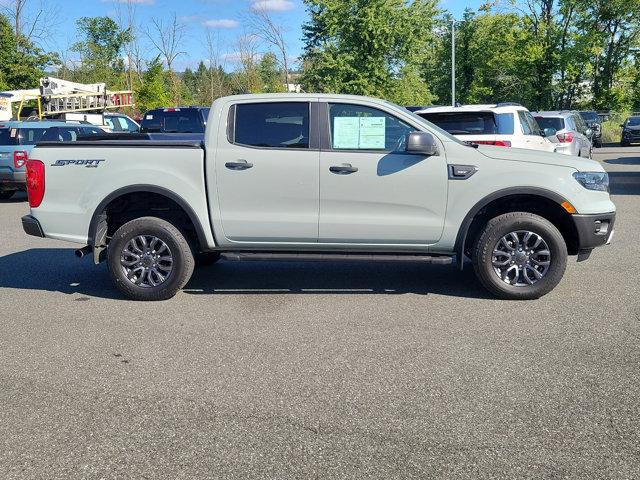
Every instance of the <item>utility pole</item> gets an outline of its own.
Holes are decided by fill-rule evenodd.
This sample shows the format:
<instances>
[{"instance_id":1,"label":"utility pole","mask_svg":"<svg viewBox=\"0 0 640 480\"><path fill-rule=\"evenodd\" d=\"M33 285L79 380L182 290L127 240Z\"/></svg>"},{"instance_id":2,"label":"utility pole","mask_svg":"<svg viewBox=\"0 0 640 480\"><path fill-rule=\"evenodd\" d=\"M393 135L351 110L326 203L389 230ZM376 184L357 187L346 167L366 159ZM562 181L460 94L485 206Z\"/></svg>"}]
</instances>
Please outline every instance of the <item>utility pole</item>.
<instances>
[{"instance_id":1,"label":"utility pole","mask_svg":"<svg viewBox=\"0 0 640 480\"><path fill-rule=\"evenodd\" d=\"M456 84L455 86L456 81L455 76L456 78L455 67L455 19L451 19L451 41L452 45L451 56L451 98L452 106L455 107L456 105L456 94L455 90Z\"/></svg>"}]
</instances>

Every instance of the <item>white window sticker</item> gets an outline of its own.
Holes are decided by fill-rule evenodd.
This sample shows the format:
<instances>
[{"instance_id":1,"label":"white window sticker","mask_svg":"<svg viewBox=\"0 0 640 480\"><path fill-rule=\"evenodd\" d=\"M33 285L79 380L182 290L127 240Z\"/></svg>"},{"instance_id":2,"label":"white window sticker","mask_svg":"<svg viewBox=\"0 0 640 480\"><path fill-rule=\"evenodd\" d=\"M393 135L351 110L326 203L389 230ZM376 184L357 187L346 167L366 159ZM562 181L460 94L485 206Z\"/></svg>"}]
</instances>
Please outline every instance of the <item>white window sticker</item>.
<instances>
[{"instance_id":1,"label":"white window sticker","mask_svg":"<svg viewBox=\"0 0 640 480\"><path fill-rule=\"evenodd\" d=\"M146 119L148 120L152 120L153 119L153 115L146 115Z\"/></svg>"},{"instance_id":2,"label":"white window sticker","mask_svg":"<svg viewBox=\"0 0 640 480\"><path fill-rule=\"evenodd\" d=\"M385 149L385 117L334 117L333 144L333 148L340 149Z\"/></svg>"},{"instance_id":3,"label":"white window sticker","mask_svg":"<svg viewBox=\"0 0 640 480\"><path fill-rule=\"evenodd\" d=\"M15 138L17 133L17 129L14 128L10 130L10 136L11 138Z\"/></svg>"},{"instance_id":4,"label":"white window sticker","mask_svg":"<svg viewBox=\"0 0 640 480\"><path fill-rule=\"evenodd\" d=\"M359 117L334 117L333 148L342 149L357 149L359 142Z\"/></svg>"},{"instance_id":5,"label":"white window sticker","mask_svg":"<svg viewBox=\"0 0 640 480\"><path fill-rule=\"evenodd\" d=\"M360 117L359 147L361 149L385 149L385 117Z\"/></svg>"}]
</instances>

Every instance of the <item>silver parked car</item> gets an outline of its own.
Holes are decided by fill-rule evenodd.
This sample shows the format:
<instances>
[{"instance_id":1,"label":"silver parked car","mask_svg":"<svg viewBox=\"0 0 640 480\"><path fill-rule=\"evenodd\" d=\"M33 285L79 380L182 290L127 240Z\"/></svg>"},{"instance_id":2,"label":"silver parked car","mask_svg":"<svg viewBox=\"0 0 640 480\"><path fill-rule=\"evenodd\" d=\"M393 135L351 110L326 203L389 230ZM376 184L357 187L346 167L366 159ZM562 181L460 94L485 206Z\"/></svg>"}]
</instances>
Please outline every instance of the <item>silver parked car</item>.
<instances>
[{"instance_id":1,"label":"silver parked car","mask_svg":"<svg viewBox=\"0 0 640 480\"><path fill-rule=\"evenodd\" d=\"M556 148L556 152L569 155L573 155L587 158L591 158L592 150L592 139L593 133L579 113L575 111L545 111L532 113L542 129L549 133L548 129L555 130L555 134L558 139L559 143Z\"/></svg>"}]
</instances>

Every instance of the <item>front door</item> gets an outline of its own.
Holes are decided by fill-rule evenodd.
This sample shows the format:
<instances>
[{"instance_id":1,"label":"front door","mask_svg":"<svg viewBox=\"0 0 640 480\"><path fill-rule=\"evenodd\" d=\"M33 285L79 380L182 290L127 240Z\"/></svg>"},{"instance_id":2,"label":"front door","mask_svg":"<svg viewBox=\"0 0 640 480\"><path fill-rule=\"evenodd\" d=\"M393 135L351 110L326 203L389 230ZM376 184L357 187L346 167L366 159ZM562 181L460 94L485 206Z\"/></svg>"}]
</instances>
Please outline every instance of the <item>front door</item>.
<instances>
[{"instance_id":1,"label":"front door","mask_svg":"<svg viewBox=\"0 0 640 480\"><path fill-rule=\"evenodd\" d=\"M230 128L219 136L215 162L217 194L222 230L227 241L244 243L269 242L303 243L318 241L319 182L319 149L317 145L317 135L312 134L317 127L316 122L311 120L312 101L248 103L234 104L229 115Z\"/></svg>"},{"instance_id":2,"label":"front door","mask_svg":"<svg viewBox=\"0 0 640 480\"><path fill-rule=\"evenodd\" d=\"M417 129L390 112L357 104L331 103L321 109L327 137L320 159L320 208L319 243L376 244L380 245L429 244L437 242L442 234L446 205L448 176L445 154L442 148L438 156L412 155L404 152L405 135Z\"/></svg>"}]
</instances>

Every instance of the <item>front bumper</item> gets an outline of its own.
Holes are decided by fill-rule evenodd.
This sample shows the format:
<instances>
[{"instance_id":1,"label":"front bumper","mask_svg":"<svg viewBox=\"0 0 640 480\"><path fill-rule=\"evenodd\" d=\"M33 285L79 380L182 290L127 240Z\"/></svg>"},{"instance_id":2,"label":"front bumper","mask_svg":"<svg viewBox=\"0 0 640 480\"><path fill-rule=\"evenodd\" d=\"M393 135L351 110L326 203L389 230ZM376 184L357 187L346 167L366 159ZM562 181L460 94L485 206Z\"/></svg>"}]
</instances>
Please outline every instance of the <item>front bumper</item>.
<instances>
[{"instance_id":1,"label":"front bumper","mask_svg":"<svg viewBox=\"0 0 640 480\"><path fill-rule=\"evenodd\" d=\"M615 219L615 212L600 214L574 214L572 217L578 236L578 261L587 259L592 249L610 243L613 236Z\"/></svg>"},{"instance_id":2,"label":"front bumper","mask_svg":"<svg viewBox=\"0 0 640 480\"><path fill-rule=\"evenodd\" d=\"M0 191L26 190L26 172L22 171L18 171L16 172L13 171L9 172L0 172Z\"/></svg>"},{"instance_id":3,"label":"front bumper","mask_svg":"<svg viewBox=\"0 0 640 480\"><path fill-rule=\"evenodd\" d=\"M22 222L23 230L29 235L44 238L45 236L41 226L37 219L30 215L26 215L21 218Z\"/></svg>"}]
</instances>

